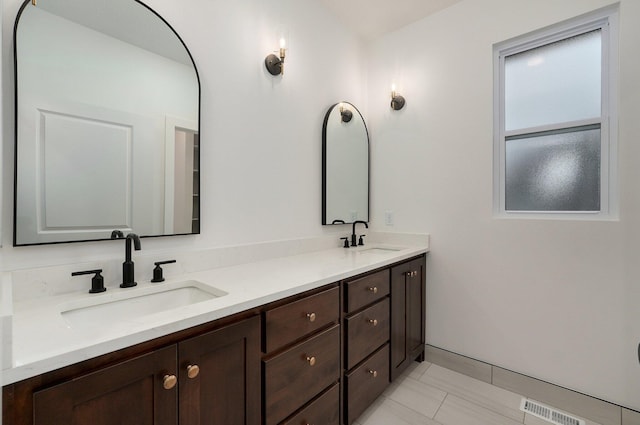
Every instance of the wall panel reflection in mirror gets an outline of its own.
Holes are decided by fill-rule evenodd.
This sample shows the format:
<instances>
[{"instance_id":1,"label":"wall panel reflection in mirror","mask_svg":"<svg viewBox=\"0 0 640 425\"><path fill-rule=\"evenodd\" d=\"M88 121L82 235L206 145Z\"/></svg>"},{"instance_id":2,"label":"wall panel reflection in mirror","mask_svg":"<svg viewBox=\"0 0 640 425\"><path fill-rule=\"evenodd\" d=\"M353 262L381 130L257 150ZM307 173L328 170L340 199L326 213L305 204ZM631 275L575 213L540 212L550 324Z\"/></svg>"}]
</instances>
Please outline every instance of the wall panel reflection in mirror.
<instances>
[{"instance_id":1,"label":"wall panel reflection in mirror","mask_svg":"<svg viewBox=\"0 0 640 425\"><path fill-rule=\"evenodd\" d=\"M164 20L147 6L136 0L39 0L36 7L27 0L20 10L15 24L16 110L16 161L14 245L24 245L108 239L114 229L149 236L199 233L200 144L199 127L200 85L193 59L180 38Z\"/></svg>"},{"instance_id":2,"label":"wall panel reflection in mirror","mask_svg":"<svg viewBox=\"0 0 640 425\"><path fill-rule=\"evenodd\" d=\"M350 223L356 220L369 221L369 145L368 132L363 117L355 106L347 102L341 102L331 107L325 115L323 127L323 197L322 224L329 224Z\"/></svg>"}]
</instances>

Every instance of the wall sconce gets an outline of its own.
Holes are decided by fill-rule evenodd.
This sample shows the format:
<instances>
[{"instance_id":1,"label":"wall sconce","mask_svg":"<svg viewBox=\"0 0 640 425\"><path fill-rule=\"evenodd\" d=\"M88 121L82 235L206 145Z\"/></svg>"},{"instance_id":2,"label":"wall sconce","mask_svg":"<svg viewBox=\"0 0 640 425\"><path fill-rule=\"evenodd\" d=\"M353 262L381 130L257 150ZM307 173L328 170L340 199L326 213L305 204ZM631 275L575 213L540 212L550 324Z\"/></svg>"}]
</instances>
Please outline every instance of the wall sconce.
<instances>
[{"instance_id":1,"label":"wall sconce","mask_svg":"<svg viewBox=\"0 0 640 425\"><path fill-rule=\"evenodd\" d=\"M345 123L346 123L350 122L353 116L353 112L341 105L340 107L340 111L341 121Z\"/></svg>"},{"instance_id":2,"label":"wall sconce","mask_svg":"<svg viewBox=\"0 0 640 425\"><path fill-rule=\"evenodd\" d=\"M405 105L405 98L397 93L396 90L395 84L392 84L391 93L391 104L390 104L392 109L397 111L402 109Z\"/></svg>"},{"instance_id":3,"label":"wall sconce","mask_svg":"<svg viewBox=\"0 0 640 425\"><path fill-rule=\"evenodd\" d=\"M280 37L280 42L279 57L274 54L269 54L265 59L265 65L267 69L270 74L275 76L279 75L283 75L284 71L284 61L286 53L286 41L284 37Z\"/></svg>"}]
</instances>

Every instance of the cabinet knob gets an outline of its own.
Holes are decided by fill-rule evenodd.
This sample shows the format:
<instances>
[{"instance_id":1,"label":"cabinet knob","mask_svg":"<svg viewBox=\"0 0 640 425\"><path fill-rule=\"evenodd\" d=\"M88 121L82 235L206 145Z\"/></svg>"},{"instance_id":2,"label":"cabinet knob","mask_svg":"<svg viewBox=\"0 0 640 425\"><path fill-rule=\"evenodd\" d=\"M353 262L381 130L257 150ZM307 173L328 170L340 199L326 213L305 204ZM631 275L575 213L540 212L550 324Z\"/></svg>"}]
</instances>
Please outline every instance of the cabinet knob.
<instances>
[{"instance_id":1,"label":"cabinet knob","mask_svg":"<svg viewBox=\"0 0 640 425\"><path fill-rule=\"evenodd\" d=\"M187 375L189 379L193 379L197 377L199 373L199 366L197 365L188 365L186 369L187 371Z\"/></svg>"},{"instance_id":2,"label":"cabinet knob","mask_svg":"<svg viewBox=\"0 0 640 425\"><path fill-rule=\"evenodd\" d=\"M377 378L378 374L379 373L375 370L368 370L368 372L373 378Z\"/></svg>"},{"instance_id":3,"label":"cabinet knob","mask_svg":"<svg viewBox=\"0 0 640 425\"><path fill-rule=\"evenodd\" d=\"M377 326L378 324L378 323L377 319L367 319L367 322L373 326Z\"/></svg>"},{"instance_id":4,"label":"cabinet knob","mask_svg":"<svg viewBox=\"0 0 640 425\"><path fill-rule=\"evenodd\" d=\"M174 375L170 375L168 374L163 377L163 388L167 390L174 388L177 383L177 377Z\"/></svg>"},{"instance_id":5,"label":"cabinet knob","mask_svg":"<svg viewBox=\"0 0 640 425\"><path fill-rule=\"evenodd\" d=\"M375 287L371 287L367 288L368 290L369 291L373 293L373 294L377 294L378 290L378 288L374 286Z\"/></svg>"},{"instance_id":6,"label":"cabinet knob","mask_svg":"<svg viewBox=\"0 0 640 425\"><path fill-rule=\"evenodd\" d=\"M313 356L307 356L306 359L310 366L314 366L316 363L316 358Z\"/></svg>"},{"instance_id":7,"label":"cabinet knob","mask_svg":"<svg viewBox=\"0 0 640 425\"><path fill-rule=\"evenodd\" d=\"M313 313L307 313L306 317L308 318L309 322L314 322L316 319L316 314L312 312Z\"/></svg>"}]
</instances>

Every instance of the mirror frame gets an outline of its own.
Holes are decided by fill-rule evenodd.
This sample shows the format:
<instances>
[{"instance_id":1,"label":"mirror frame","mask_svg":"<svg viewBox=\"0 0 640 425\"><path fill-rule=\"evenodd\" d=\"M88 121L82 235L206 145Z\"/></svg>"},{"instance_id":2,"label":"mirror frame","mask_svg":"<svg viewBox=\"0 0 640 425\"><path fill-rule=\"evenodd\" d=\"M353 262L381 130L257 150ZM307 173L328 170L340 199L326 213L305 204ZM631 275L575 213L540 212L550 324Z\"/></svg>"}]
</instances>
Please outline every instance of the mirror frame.
<instances>
[{"instance_id":1,"label":"mirror frame","mask_svg":"<svg viewBox=\"0 0 640 425\"><path fill-rule=\"evenodd\" d=\"M351 103L346 101L342 101L334 104L330 107L326 113L323 121L322 138L322 225L332 225L351 224L352 222L345 221L344 223L335 223L336 219L331 223L327 223L327 209L326 211L327 203L327 133L327 124L332 111L341 104L346 104L353 108L362 120L367 138L367 216L364 221L370 222L370 188L371 184L370 180L371 176L371 163L370 159L371 155L369 134L366 122L357 107Z\"/></svg>"},{"instance_id":2,"label":"mirror frame","mask_svg":"<svg viewBox=\"0 0 640 425\"><path fill-rule=\"evenodd\" d=\"M18 243L17 238L17 215L18 193L17 188L18 166L18 84L17 35L18 25L23 12L28 5L32 3L32 0L24 0L16 16L13 31L13 53L14 95L14 158L13 213L13 247L26 246L49 245L67 243L91 242L113 240L109 236L102 239L91 239L29 243ZM195 73L198 86L198 125L199 150L197 166L199 171L198 176L199 200L197 204L198 219L199 221L197 232L169 234L147 235L139 235L140 237L151 238L174 236L196 235L201 233L202 223L202 216L201 212L202 198L201 160L202 154L201 119L201 108L202 88L199 73L193 56L184 41L173 27L162 16L141 0L130 0L145 8L154 15L172 31L184 48L191 61Z\"/></svg>"}]
</instances>

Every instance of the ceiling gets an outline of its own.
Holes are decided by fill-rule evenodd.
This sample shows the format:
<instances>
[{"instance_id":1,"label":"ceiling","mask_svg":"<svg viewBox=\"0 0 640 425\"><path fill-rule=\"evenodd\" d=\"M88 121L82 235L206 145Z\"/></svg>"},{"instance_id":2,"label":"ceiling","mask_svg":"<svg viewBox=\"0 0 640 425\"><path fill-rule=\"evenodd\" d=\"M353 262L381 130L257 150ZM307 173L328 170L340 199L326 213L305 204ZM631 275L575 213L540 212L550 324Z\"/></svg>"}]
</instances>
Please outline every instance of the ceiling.
<instances>
[{"instance_id":1,"label":"ceiling","mask_svg":"<svg viewBox=\"0 0 640 425\"><path fill-rule=\"evenodd\" d=\"M366 41L370 41L382 35L400 28L461 1L462 0L318 0L328 9Z\"/></svg>"},{"instance_id":2,"label":"ceiling","mask_svg":"<svg viewBox=\"0 0 640 425\"><path fill-rule=\"evenodd\" d=\"M38 2L36 9L53 14L124 42L184 64L191 67L193 64L183 44L170 27L154 13L139 3L128 0L110 0L106 1L46 1Z\"/></svg>"}]
</instances>

